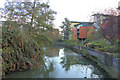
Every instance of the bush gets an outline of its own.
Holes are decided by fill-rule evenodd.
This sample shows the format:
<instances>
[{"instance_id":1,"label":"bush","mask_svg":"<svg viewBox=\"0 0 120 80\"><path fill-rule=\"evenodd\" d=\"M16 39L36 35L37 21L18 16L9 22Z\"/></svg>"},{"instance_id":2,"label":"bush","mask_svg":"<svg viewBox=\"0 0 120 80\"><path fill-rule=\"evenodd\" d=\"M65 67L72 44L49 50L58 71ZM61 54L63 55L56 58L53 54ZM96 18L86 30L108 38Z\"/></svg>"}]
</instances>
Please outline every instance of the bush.
<instances>
[{"instance_id":1,"label":"bush","mask_svg":"<svg viewBox=\"0 0 120 80\"><path fill-rule=\"evenodd\" d=\"M65 45L66 44L73 45L77 45L76 42L76 40L72 39L68 40L64 40Z\"/></svg>"},{"instance_id":2,"label":"bush","mask_svg":"<svg viewBox=\"0 0 120 80\"><path fill-rule=\"evenodd\" d=\"M116 43L113 45L111 45L108 41L104 39L101 39L93 42L91 42L89 46L91 47L89 48L93 48L96 49L97 47L97 50L104 52L109 52L113 54L120 53L120 45L119 47L116 40Z\"/></svg>"},{"instance_id":3,"label":"bush","mask_svg":"<svg viewBox=\"0 0 120 80\"><path fill-rule=\"evenodd\" d=\"M38 34L40 35L32 35L32 39L36 41L39 46L42 47L52 44L53 40L52 39L47 37L47 36L43 34Z\"/></svg>"},{"instance_id":4,"label":"bush","mask_svg":"<svg viewBox=\"0 0 120 80\"><path fill-rule=\"evenodd\" d=\"M43 61L42 54L42 50L38 45L31 37L26 35L22 29L18 28L4 27L2 33L3 34L2 41L2 61L3 59L2 64L3 72L9 72L17 70L21 70L28 69L32 67L42 65L40 64L38 65L36 64L38 60L41 61Z\"/></svg>"}]
</instances>

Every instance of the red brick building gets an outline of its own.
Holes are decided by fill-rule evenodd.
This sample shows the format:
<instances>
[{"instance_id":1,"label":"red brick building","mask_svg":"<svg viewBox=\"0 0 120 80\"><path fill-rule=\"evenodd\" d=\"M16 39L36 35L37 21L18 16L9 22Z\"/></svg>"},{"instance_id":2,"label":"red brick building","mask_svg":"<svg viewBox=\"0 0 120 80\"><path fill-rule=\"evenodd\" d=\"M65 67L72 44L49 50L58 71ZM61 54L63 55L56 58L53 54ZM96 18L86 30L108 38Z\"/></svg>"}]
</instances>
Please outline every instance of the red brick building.
<instances>
[{"instance_id":1,"label":"red brick building","mask_svg":"<svg viewBox=\"0 0 120 80\"><path fill-rule=\"evenodd\" d=\"M83 40L87 39L87 35L90 33L91 29L96 29L93 25L93 23L91 22L82 22L79 24L75 25L76 32L74 33L76 36L78 40Z\"/></svg>"}]
</instances>

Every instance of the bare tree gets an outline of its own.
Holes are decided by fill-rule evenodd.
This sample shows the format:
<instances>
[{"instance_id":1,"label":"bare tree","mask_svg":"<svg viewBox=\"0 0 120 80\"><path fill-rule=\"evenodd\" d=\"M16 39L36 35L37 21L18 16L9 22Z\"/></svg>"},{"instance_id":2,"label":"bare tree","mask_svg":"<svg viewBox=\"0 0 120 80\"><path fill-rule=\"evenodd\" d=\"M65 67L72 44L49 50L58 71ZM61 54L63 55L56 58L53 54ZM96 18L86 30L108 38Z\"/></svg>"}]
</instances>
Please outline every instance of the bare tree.
<instances>
[{"instance_id":1,"label":"bare tree","mask_svg":"<svg viewBox=\"0 0 120 80\"><path fill-rule=\"evenodd\" d=\"M110 42L112 43L110 44L114 44L118 38L118 14L119 14L117 9L110 8L108 9L103 10L103 13L102 11L96 12L96 15L94 16L98 16L97 19L97 24L99 27L101 31L99 32L102 32L98 35L101 35Z\"/></svg>"}]
</instances>

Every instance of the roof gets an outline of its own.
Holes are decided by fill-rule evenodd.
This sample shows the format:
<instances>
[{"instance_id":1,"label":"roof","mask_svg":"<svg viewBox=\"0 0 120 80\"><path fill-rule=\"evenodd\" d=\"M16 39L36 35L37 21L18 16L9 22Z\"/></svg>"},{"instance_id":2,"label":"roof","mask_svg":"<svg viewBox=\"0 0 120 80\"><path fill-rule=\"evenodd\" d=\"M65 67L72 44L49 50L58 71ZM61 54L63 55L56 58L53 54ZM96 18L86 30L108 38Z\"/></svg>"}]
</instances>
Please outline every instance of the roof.
<instances>
[{"instance_id":1,"label":"roof","mask_svg":"<svg viewBox=\"0 0 120 80\"><path fill-rule=\"evenodd\" d=\"M84 23L92 23L94 22L90 22L78 21L69 21L72 23L81 23L79 24Z\"/></svg>"},{"instance_id":2,"label":"roof","mask_svg":"<svg viewBox=\"0 0 120 80\"><path fill-rule=\"evenodd\" d=\"M94 24L92 23L94 22L83 22L85 23L81 23L73 26L77 27L79 25L83 27L88 27Z\"/></svg>"},{"instance_id":3,"label":"roof","mask_svg":"<svg viewBox=\"0 0 120 80\"><path fill-rule=\"evenodd\" d=\"M105 14L97 13L95 14L92 15L92 16L103 15Z\"/></svg>"},{"instance_id":4,"label":"roof","mask_svg":"<svg viewBox=\"0 0 120 80\"><path fill-rule=\"evenodd\" d=\"M105 16L114 16L116 15L107 14L96 13L96 14L91 15L94 16L102 16L100 15ZM116 16L116 17L117 17L118 16Z\"/></svg>"},{"instance_id":5,"label":"roof","mask_svg":"<svg viewBox=\"0 0 120 80\"><path fill-rule=\"evenodd\" d=\"M72 23L82 23L79 21L69 21Z\"/></svg>"}]
</instances>

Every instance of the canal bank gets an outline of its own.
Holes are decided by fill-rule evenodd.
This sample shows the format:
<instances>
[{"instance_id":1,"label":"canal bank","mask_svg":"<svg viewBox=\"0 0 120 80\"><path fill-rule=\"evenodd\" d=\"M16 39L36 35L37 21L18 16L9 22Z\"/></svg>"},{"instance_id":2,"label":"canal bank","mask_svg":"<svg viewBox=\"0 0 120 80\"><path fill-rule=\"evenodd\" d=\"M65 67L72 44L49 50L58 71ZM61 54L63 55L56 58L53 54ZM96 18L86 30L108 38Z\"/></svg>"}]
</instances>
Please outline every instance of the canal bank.
<instances>
[{"instance_id":1,"label":"canal bank","mask_svg":"<svg viewBox=\"0 0 120 80\"><path fill-rule=\"evenodd\" d=\"M100 69L100 67L93 63L94 62L84 57L80 54L78 54L75 52L65 47L61 46L54 45L56 46L46 47L46 48L44 56L45 67L42 67L34 70L30 70L22 72L17 72L6 75L6 78L108 78L108 76L104 71Z\"/></svg>"},{"instance_id":2,"label":"canal bank","mask_svg":"<svg viewBox=\"0 0 120 80\"><path fill-rule=\"evenodd\" d=\"M79 47L74 45L70 45L66 44L58 43L59 45L63 45L63 46L68 48L71 49L71 50L81 54L85 57L93 61L99 66L106 72L107 72L111 79L112 78L120 78L120 59L118 58L116 58L110 55L106 54L105 54L102 52L87 48L83 47Z\"/></svg>"}]
</instances>

